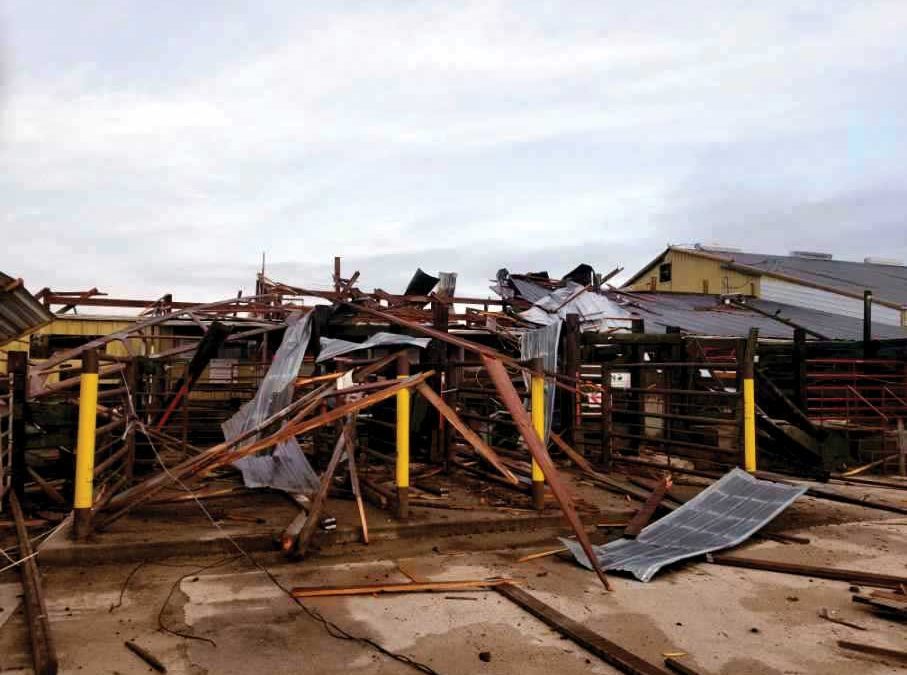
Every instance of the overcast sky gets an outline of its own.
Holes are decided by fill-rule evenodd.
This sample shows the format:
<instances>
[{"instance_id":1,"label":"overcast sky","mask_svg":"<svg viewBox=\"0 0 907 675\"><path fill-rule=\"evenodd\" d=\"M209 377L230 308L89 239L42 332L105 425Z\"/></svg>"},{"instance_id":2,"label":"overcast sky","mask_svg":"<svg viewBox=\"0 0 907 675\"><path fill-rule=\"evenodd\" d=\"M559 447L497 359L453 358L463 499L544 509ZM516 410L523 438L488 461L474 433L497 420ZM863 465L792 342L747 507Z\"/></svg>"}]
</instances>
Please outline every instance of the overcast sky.
<instances>
[{"instance_id":1,"label":"overcast sky","mask_svg":"<svg viewBox=\"0 0 907 675\"><path fill-rule=\"evenodd\" d=\"M269 276L294 284L327 285L334 254L344 256L344 271L361 270L361 287L401 291L414 268L460 272L460 290L480 293L500 266L519 271L546 269L559 276L581 261L606 272L618 264L633 272L669 243L713 242L758 251L820 250L856 260L868 255L907 258L907 133L907 3L903 0L638 2L303 2L68 1L0 0L0 231L0 271L25 278L30 290L100 288L114 295L154 297L171 290L180 299L214 299L253 289L262 250L267 252Z\"/></svg>"}]
</instances>

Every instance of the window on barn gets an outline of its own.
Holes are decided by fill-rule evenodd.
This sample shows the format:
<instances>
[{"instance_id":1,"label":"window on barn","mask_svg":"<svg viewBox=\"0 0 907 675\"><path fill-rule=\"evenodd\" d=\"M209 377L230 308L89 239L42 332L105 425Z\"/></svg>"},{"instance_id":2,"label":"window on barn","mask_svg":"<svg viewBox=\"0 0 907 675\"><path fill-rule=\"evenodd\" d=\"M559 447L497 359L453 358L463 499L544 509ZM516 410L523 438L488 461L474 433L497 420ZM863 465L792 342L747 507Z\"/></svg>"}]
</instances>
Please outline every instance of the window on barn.
<instances>
[{"instance_id":1,"label":"window on barn","mask_svg":"<svg viewBox=\"0 0 907 675\"><path fill-rule=\"evenodd\" d=\"M664 263L659 266L659 281L663 283L671 281L672 265L671 263Z\"/></svg>"}]
</instances>

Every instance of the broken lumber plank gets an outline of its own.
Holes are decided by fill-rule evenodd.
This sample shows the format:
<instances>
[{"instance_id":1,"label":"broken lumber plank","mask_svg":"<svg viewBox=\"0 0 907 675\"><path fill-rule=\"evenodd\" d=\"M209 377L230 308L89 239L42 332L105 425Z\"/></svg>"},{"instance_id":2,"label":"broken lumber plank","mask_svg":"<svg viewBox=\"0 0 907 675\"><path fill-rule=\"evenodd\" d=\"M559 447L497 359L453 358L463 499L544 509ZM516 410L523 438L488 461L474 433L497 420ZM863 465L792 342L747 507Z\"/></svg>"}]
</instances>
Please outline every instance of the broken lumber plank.
<instances>
[{"instance_id":1,"label":"broken lumber plank","mask_svg":"<svg viewBox=\"0 0 907 675\"><path fill-rule=\"evenodd\" d=\"M887 599L862 596L858 594L854 594L851 599L855 603L867 605L881 612L889 614L901 619L907 619L907 602L899 601L892 601Z\"/></svg>"},{"instance_id":2,"label":"broken lumber plank","mask_svg":"<svg viewBox=\"0 0 907 675\"><path fill-rule=\"evenodd\" d=\"M40 574L28 534L21 506L14 490L8 490L9 505L15 522L21 564L19 566L23 592L23 598L29 631L34 671L35 675L56 675L58 668L58 661L41 582Z\"/></svg>"},{"instance_id":3,"label":"broken lumber plank","mask_svg":"<svg viewBox=\"0 0 907 675\"><path fill-rule=\"evenodd\" d=\"M572 462L576 464L591 481L599 486L616 493L628 495L645 503L649 496L650 492L630 484L626 481L597 472L589 461L552 431L550 435L556 446L562 450ZM681 504L668 495L662 502L662 506L670 510L678 508Z\"/></svg>"},{"instance_id":4,"label":"broken lumber plank","mask_svg":"<svg viewBox=\"0 0 907 675\"><path fill-rule=\"evenodd\" d=\"M881 657L894 659L903 662L907 662L907 651L885 648L867 644L853 642L840 639L837 643L839 647L868 654Z\"/></svg>"},{"instance_id":5,"label":"broken lumber plank","mask_svg":"<svg viewBox=\"0 0 907 675\"><path fill-rule=\"evenodd\" d=\"M380 593L395 593L484 590L513 582L513 579L493 579L489 580L426 581L420 582L394 583L384 583L344 586L294 587L290 593L296 598L360 595L370 595Z\"/></svg>"},{"instance_id":6,"label":"broken lumber plank","mask_svg":"<svg viewBox=\"0 0 907 675\"><path fill-rule=\"evenodd\" d=\"M623 536L631 539L635 539L643 529L648 525L672 484L669 476L660 481L656 487L650 494L646 501L633 517L624 531Z\"/></svg>"},{"instance_id":7,"label":"broken lumber plank","mask_svg":"<svg viewBox=\"0 0 907 675\"><path fill-rule=\"evenodd\" d=\"M666 657L664 661L666 667L673 672L679 675L700 675L700 673L689 666L684 664L674 657Z\"/></svg>"},{"instance_id":8,"label":"broken lumber plank","mask_svg":"<svg viewBox=\"0 0 907 675\"><path fill-rule=\"evenodd\" d=\"M516 560L517 564L555 555L562 552L567 552L569 549L565 547L558 547L560 548L551 549L526 555Z\"/></svg>"},{"instance_id":9,"label":"broken lumber plank","mask_svg":"<svg viewBox=\"0 0 907 675\"><path fill-rule=\"evenodd\" d=\"M861 625L832 616L827 608L821 608L818 614L819 617L834 623L866 632L867 628Z\"/></svg>"},{"instance_id":10,"label":"broken lumber plank","mask_svg":"<svg viewBox=\"0 0 907 675\"><path fill-rule=\"evenodd\" d=\"M629 675L666 675L667 671L646 661L640 657L551 607L525 591L510 584L501 584L495 590L534 616L618 670Z\"/></svg>"},{"instance_id":11,"label":"broken lumber plank","mask_svg":"<svg viewBox=\"0 0 907 675\"><path fill-rule=\"evenodd\" d=\"M907 596L903 593L874 590L869 593L870 597L891 600L902 603L907 603Z\"/></svg>"},{"instance_id":12,"label":"broken lumber plank","mask_svg":"<svg viewBox=\"0 0 907 675\"><path fill-rule=\"evenodd\" d=\"M344 430L348 437L347 442L348 469L352 491L355 499L362 529L362 539L364 544L369 544L368 524L364 505L363 501L362 490L359 479L355 453L357 442L354 436L355 432L355 425Z\"/></svg>"},{"instance_id":13,"label":"broken lumber plank","mask_svg":"<svg viewBox=\"0 0 907 675\"><path fill-rule=\"evenodd\" d=\"M588 536L574 508L572 496L553 463L544 444L533 427L530 418L503 365L500 361L482 354L482 360L504 404L507 408L523 439L542 471L565 516L570 524L583 550L603 585L608 590L612 590L609 582L597 559Z\"/></svg>"},{"instance_id":14,"label":"broken lumber plank","mask_svg":"<svg viewBox=\"0 0 907 675\"><path fill-rule=\"evenodd\" d=\"M715 564L803 576L821 578L880 587L897 589L900 583L907 583L907 577L870 572L859 570L832 568L786 562L772 561L727 555L718 555L712 554L706 559L711 563Z\"/></svg>"},{"instance_id":15,"label":"broken lumber plank","mask_svg":"<svg viewBox=\"0 0 907 675\"><path fill-rule=\"evenodd\" d=\"M285 552L294 551L295 556L303 558L307 551L320 519L321 512L326 502L329 489L344 449L347 445L349 439L348 428L355 423L355 417L351 415L347 420L337 439L332 455L322 477L319 489L312 500L307 513L303 511L297 516L284 533L282 540L282 547Z\"/></svg>"},{"instance_id":16,"label":"broken lumber plank","mask_svg":"<svg viewBox=\"0 0 907 675\"><path fill-rule=\"evenodd\" d=\"M416 390L453 426L474 449L480 455L490 463L511 483L518 484L519 480L504 464L499 455L489 446L471 429L466 425L455 411L426 383L422 382L416 386Z\"/></svg>"},{"instance_id":17,"label":"broken lumber plank","mask_svg":"<svg viewBox=\"0 0 907 675\"><path fill-rule=\"evenodd\" d=\"M167 669L163 663L147 650L134 642L129 640L124 641L124 645L157 672L166 673Z\"/></svg>"}]
</instances>

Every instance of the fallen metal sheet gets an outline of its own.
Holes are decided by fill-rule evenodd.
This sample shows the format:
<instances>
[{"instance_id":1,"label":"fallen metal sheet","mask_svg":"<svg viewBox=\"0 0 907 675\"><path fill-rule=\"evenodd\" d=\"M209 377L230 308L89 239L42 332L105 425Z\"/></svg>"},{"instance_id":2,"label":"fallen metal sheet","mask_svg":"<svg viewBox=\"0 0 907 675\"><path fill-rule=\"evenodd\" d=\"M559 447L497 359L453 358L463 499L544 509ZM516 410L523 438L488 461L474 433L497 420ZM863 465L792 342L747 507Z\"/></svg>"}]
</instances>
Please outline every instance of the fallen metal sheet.
<instances>
[{"instance_id":1,"label":"fallen metal sheet","mask_svg":"<svg viewBox=\"0 0 907 675\"><path fill-rule=\"evenodd\" d=\"M521 318L536 324L545 325L564 319L569 314L574 313L579 315L585 330L604 330L631 327L632 314L607 296L590 291L584 291L582 286L569 281L564 287L557 289L535 302L531 308L519 314Z\"/></svg>"},{"instance_id":2,"label":"fallen metal sheet","mask_svg":"<svg viewBox=\"0 0 907 675\"><path fill-rule=\"evenodd\" d=\"M561 330L562 322L558 320L539 329L523 332L521 336L521 350L520 355L521 361L527 362L535 358L542 358L542 368L548 372L557 372L558 359L557 354ZM545 418L545 441L549 436L553 418L555 403L555 385L550 381L546 379L544 386ZM527 372L523 371L524 383L529 390L531 377Z\"/></svg>"},{"instance_id":3,"label":"fallen metal sheet","mask_svg":"<svg viewBox=\"0 0 907 675\"><path fill-rule=\"evenodd\" d=\"M20 281L0 272L0 346L49 323L53 320L53 315L37 300L26 289Z\"/></svg>"},{"instance_id":4,"label":"fallen metal sheet","mask_svg":"<svg viewBox=\"0 0 907 675\"><path fill-rule=\"evenodd\" d=\"M806 491L806 487L782 484L754 478L746 472L735 468L678 509L643 529L635 540L623 539L593 547L602 569L630 572L638 579L646 583L665 565L707 553L739 545L777 516ZM577 561L587 568L592 569L588 559L576 541L562 539Z\"/></svg>"},{"instance_id":5,"label":"fallen metal sheet","mask_svg":"<svg viewBox=\"0 0 907 675\"><path fill-rule=\"evenodd\" d=\"M402 345L424 348L429 344L431 338L421 338L384 332L380 332L373 335L361 343L357 343L340 339L320 338L321 350L316 362L320 363L354 351L379 347Z\"/></svg>"},{"instance_id":6,"label":"fallen metal sheet","mask_svg":"<svg viewBox=\"0 0 907 675\"><path fill-rule=\"evenodd\" d=\"M293 315L287 319L288 327L280 346L270 367L253 399L244 404L236 414L221 425L226 441L234 438L257 425L274 413L290 404L293 393L293 383L297 377L310 339L313 311L303 316ZM273 453L242 458L233 464L243 473L244 482L247 487L268 487L295 492L309 493L318 488L318 478L294 437L280 443Z\"/></svg>"}]
</instances>

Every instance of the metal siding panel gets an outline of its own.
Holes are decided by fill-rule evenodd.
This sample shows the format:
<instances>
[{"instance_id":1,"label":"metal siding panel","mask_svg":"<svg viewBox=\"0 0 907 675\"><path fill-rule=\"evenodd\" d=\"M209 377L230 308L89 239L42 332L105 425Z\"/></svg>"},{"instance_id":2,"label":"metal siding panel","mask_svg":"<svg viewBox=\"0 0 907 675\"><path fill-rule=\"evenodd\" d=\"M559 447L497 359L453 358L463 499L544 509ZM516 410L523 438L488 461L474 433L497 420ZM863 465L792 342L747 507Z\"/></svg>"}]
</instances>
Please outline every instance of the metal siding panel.
<instances>
[{"instance_id":1,"label":"metal siding panel","mask_svg":"<svg viewBox=\"0 0 907 675\"><path fill-rule=\"evenodd\" d=\"M863 315L863 302L860 300L770 277L763 277L761 281L761 298L785 304L809 308L839 315L862 319ZM898 310L874 304L872 310L872 319L874 323L901 326L900 314Z\"/></svg>"}]
</instances>

